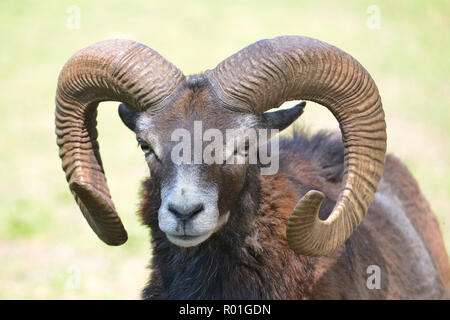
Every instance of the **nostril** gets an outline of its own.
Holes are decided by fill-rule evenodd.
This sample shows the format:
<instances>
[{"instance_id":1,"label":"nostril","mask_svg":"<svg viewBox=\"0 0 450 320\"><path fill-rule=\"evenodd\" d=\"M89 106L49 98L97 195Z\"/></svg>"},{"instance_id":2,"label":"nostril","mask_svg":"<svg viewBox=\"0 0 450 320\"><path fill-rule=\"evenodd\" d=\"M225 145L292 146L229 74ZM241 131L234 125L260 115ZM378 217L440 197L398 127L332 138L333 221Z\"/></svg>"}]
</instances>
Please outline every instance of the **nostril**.
<instances>
[{"instance_id":1,"label":"nostril","mask_svg":"<svg viewBox=\"0 0 450 320\"><path fill-rule=\"evenodd\" d=\"M185 220L189 219L193 217L204 210L204 205L201 203L195 205L189 206L179 206L172 203L171 202L168 206L168 210L178 218L182 220Z\"/></svg>"},{"instance_id":2,"label":"nostril","mask_svg":"<svg viewBox=\"0 0 450 320\"><path fill-rule=\"evenodd\" d=\"M204 208L203 204L200 203L193 207L191 213L190 212L191 217L194 216L204 210Z\"/></svg>"}]
</instances>

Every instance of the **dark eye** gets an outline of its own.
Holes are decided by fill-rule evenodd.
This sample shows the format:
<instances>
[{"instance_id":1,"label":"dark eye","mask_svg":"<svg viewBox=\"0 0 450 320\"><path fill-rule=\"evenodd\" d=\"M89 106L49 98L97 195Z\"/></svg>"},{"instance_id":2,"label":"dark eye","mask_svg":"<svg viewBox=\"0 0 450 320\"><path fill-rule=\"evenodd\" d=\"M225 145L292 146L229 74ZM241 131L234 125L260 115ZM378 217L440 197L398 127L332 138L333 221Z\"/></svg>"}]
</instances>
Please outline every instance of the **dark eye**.
<instances>
[{"instance_id":1,"label":"dark eye","mask_svg":"<svg viewBox=\"0 0 450 320\"><path fill-rule=\"evenodd\" d=\"M237 155L238 153L246 157L248 156L249 150L249 145L248 140L244 145L238 148L239 149L234 152L234 155Z\"/></svg>"},{"instance_id":2,"label":"dark eye","mask_svg":"<svg viewBox=\"0 0 450 320\"><path fill-rule=\"evenodd\" d=\"M142 143L140 140L139 145L143 152L147 155L151 154L153 151L149 145L147 143L143 142Z\"/></svg>"},{"instance_id":3,"label":"dark eye","mask_svg":"<svg viewBox=\"0 0 450 320\"><path fill-rule=\"evenodd\" d=\"M249 152L249 147L248 142L243 148L243 152L247 157Z\"/></svg>"}]
</instances>

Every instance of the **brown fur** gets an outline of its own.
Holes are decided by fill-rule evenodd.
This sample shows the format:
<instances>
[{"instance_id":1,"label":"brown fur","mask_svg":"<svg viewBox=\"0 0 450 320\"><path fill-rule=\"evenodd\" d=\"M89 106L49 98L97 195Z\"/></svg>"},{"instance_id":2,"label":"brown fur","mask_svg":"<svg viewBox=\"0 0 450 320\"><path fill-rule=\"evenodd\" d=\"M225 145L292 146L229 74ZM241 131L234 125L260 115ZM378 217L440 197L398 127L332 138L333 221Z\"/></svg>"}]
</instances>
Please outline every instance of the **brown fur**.
<instances>
[{"instance_id":1,"label":"brown fur","mask_svg":"<svg viewBox=\"0 0 450 320\"><path fill-rule=\"evenodd\" d=\"M442 235L439 231L439 224L431 209L429 204L422 194L416 181L403 163L396 157L390 155L386 164L384 172L384 179L390 187L389 191L395 194L401 201L410 220L415 227L424 242L435 259L436 265L441 274L443 283L450 288L450 268L448 255L446 253L445 247Z\"/></svg>"},{"instance_id":2,"label":"brown fur","mask_svg":"<svg viewBox=\"0 0 450 320\"><path fill-rule=\"evenodd\" d=\"M151 228L153 254L150 282L143 292L144 299L421 299L445 298L445 288L450 286L450 266L437 221L411 174L401 162L391 155L387 156L383 177L374 200L361 224L345 243L330 255L316 258L296 255L288 246L286 238L287 222L298 200L311 189L322 191L326 196L319 213L320 219L326 219L333 208L340 192L343 177L344 147L339 135L319 133L311 137L296 129L292 137L280 140L280 170L273 176L260 176L258 165L246 165L239 168L217 164L199 166L203 181L210 181L218 184L218 205L220 214L230 211L229 221L207 240L194 247L185 248L174 245L158 227L158 212L161 201L160 187L162 179L170 182L175 168L169 158L171 149L170 132L176 128L183 127L191 131L194 121L201 120L204 128L229 128L241 123L261 125L257 116L237 112L226 108L214 97L203 76L193 76L188 79L167 102L165 108L157 112L147 111L144 116L151 118L151 126L136 132L139 139L144 139L150 132L161 144L157 160L148 161L152 177L143 184L141 212L142 222ZM373 265L380 270L380 288L369 288L366 283L371 275L368 271Z\"/></svg>"},{"instance_id":3,"label":"brown fur","mask_svg":"<svg viewBox=\"0 0 450 320\"><path fill-rule=\"evenodd\" d=\"M175 246L171 245L156 228L154 209L151 205L151 182L147 181L144 190L144 200L141 212L144 220L152 229L154 252L152 277L144 293L144 298L222 298L229 299L252 298L299 299L395 299L438 298L443 297L445 283L449 268L448 258L436 220L430 210L423 211L428 205L425 199L421 196L413 179L401 163L394 156L388 156L383 180L398 193L416 230L420 234L438 269L442 279L432 279L438 286L431 292L423 292L422 279L411 267L411 261L407 260L403 251L405 238L399 236L395 226L384 217L383 208L375 201L361 225L344 245L329 256L314 258L296 255L288 248L286 240L286 225L291 212L299 198L311 188L322 190L328 197L321 211L322 218L332 210L341 182L333 179L342 176L342 164L330 163L334 170L330 173L329 167L317 160L326 161L324 155L330 152L316 145L307 147L315 141L297 137L283 145L281 171L273 176L258 176L259 200L257 213L254 220L247 221L252 229L242 235L243 241L235 248L219 247L223 252L212 251L224 260L217 260L213 256L205 268L201 262L198 266L203 276L195 280L195 275L187 274L202 287L217 286L220 281L220 293L213 295L177 295L175 291L168 295L161 273L171 268L159 260L160 249L169 251L174 250L174 255L182 255ZM366 282L368 277L367 268L372 264L381 268L381 289L367 289ZM197 249L193 254L199 254L200 249L211 254L212 247L220 243L219 237L236 237L224 226L223 234L210 240L210 244ZM202 280L211 268L219 269L223 276L218 279L213 276L214 284ZM324 136L315 143L339 145L338 141L328 136ZM415 199L405 196L411 191L417 192ZM229 262L231 256L239 261L235 264ZM298 155L299 147L303 148L302 156ZM335 150L338 154L335 158L339 158L342 152ZM399 182L399 174L406 183ZM169 272L183 272L175 268ZM245 197L241 201L253 202ZM237 251L236 256L228 251Z\"/></svg>"}]
</instances>

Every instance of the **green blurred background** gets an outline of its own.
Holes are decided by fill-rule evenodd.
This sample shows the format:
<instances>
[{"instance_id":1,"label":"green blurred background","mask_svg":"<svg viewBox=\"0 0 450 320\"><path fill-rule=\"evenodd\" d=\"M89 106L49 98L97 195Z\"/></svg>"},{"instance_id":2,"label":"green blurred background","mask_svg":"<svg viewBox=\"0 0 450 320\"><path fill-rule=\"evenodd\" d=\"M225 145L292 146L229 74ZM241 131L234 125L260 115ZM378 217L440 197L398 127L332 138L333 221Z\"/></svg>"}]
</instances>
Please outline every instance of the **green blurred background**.
<instances>
[{"instance_id":1,"label":"green blurred background","mask_svg":"<svg viewBox=\"0 0 450 320\"><path fill-rule=\"evenodd\" d=\"M151 255L149 231L140 224L136 214L140 181L149 174L142 153L137 147L134 136L121 123L117 114L117 103L102 103L99 113L100 144L106 172L115 204L129 233L129 241L121 247L109 247L103 244L89 228L70 194L62 171L54 135L54 97L58 74L65 61L76 51L95 42L110 38L128 38L142 42L153 48L189 75L213 67L224 58L256 40L287 34L306 35L326 41L353 55L369 70L379 87L386 113L388 129L388 149L407 163L438 216L448 249L450 246L450 152L449 144L450 120L449 85L450 63L450 1L284 1L77 1L23 1L1 0L0 5L0 126L3 133L0 142L0 298L46 299L95 298L138 298L149 272L146 268ZM325 127L337 130L337 124L325 108L309 103L305 114L299 122L315 130Z\"/></svg>"}]
</instances>

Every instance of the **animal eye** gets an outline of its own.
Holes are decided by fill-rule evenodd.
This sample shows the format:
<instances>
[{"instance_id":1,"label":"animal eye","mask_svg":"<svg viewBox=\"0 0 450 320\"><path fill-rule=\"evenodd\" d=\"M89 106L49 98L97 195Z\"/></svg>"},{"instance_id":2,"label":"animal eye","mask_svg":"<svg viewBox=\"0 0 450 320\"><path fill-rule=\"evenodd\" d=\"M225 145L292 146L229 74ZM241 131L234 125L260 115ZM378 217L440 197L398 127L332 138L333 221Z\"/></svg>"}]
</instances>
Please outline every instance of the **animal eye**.
<instances>
[{"instance_id":1,"label":"animal eye","mask_svg":"<svg viewBox=\"0 0 450 320\"><path fill-rule=\"evenodd\" d=\"M249 146L250 145L246 144L243 149L244 152L246 156L248 155L249 151Z\"/></svg>"},{"instance_id":2,"label":"animal eye","mask_svg":"<svg viewBox=\"0 0 450 320\"><path fill-rule=\"evenodd\" d=\"M149 145L147 143L143 142L139 142L139 145L143 152L147 155L151 154L153 151Z\"/></svg>"},{"instance_id":3,"label":"animal eye","mask_svg":"<svg viewBox=\"0 0 450 320\"><path fill-rule=\"evenodd\" d=\"M244 145L238 148L238 150L236 150L234 154L237 155L238 153L246 157L248 156L249 152L249 145L248 140Z\"/></svg>"}]
</instances>

